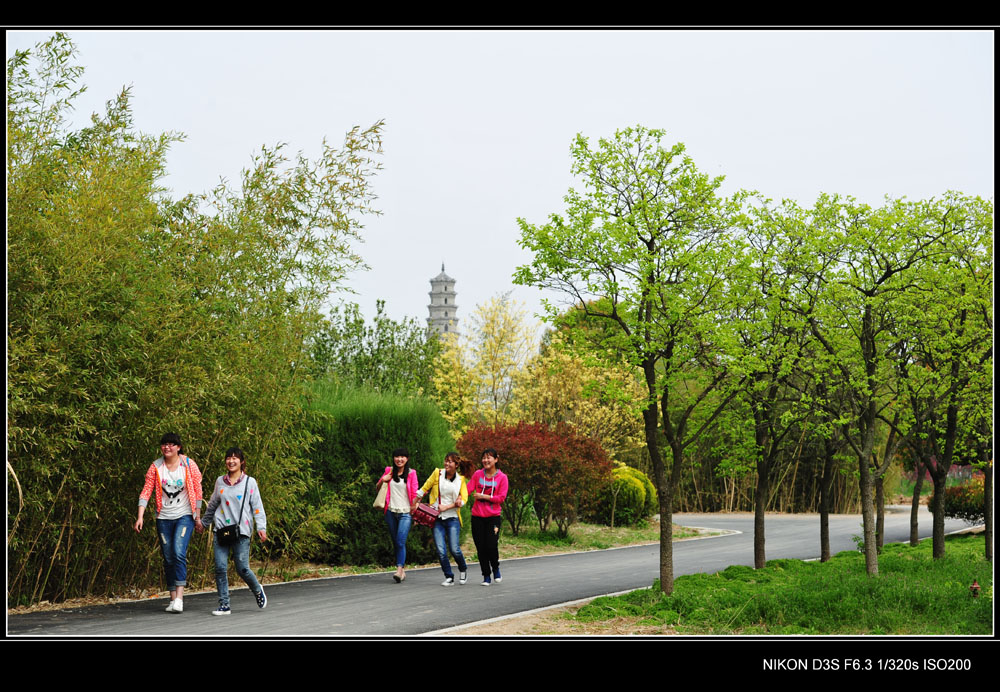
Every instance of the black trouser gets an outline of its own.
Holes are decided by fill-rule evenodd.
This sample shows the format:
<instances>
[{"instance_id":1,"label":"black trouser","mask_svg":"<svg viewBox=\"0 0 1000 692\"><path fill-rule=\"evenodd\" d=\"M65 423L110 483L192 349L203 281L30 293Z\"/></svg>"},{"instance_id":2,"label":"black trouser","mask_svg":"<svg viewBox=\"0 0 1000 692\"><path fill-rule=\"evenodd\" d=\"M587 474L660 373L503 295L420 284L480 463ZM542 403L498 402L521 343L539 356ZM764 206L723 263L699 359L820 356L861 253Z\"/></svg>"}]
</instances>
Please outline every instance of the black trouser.
<instances>
[{"instance_id":1,"label":"black trouser","mask_svg":"<svg viewBox=\"0 0 1000 692\"><path fill-rule=\"evenodd\" d=\"M471 519L471 530L480 563L481 571L484 577L489 577L498 570L499 557L498 552L498 537L502 516L480 517L473 515Z\"/></svg>"}]
</instances>

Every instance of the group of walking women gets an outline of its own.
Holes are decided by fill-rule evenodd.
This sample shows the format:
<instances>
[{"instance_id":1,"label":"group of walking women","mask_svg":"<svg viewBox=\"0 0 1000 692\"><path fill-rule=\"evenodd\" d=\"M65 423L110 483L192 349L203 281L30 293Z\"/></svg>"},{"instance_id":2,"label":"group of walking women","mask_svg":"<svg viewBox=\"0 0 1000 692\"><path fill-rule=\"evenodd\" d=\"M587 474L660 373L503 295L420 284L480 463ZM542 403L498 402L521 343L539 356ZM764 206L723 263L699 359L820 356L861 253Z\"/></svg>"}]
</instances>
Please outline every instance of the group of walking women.
<instances>
[{"instance_id":1,"label":"group of walking women","mask_svg":"<svg viewBox=\"0 0 1000 692\"><path fill-rule=\"evenodd\" d=\"M180 437L175 433L166 433L160 440L161 456L149 466L139 500L138 515L134 527L137 532L142 531L144 513L151 497L155 495L156 527L163 559L165 579L170 593L170 601L166 608L167 613L182 613L184 590L187 584L187 549L193 533L212 526L214 530L214 549L215 573L219 605L212 615L229 615L231 611L227 572L229 557L233 558L238 573L250 589L259 608L266 607L267 599L263 589L249 566L249 547L254 525L261 540L266 541L266 516L256 481L246 473L246 458L241 448L232 447L225 451L225 473L218 477L203 516L199 513L203 502L201 473L196 463L184 454Z\"/></svg>"},{"instance_id":2,"label":"group of walking women","mask_svg":"<svg viewBox=\"0 0 1000 692\"><path fill-rule=\"evenodd\" d=\"M213 526L215 573L219 604L213 615L230 615L231 607L228 581L228 563L231 556L237 572L250 589L259 608L266 607L268 597L249 565L249 547L254 527L262 541L267 541L266 516L256 481L247 474L245 453L236 446L225 451L225 472L217 478L203 515L200 511L203 503L202 475L195 461L184 454L181 439L176 433L167 433L160 439L161 456L148 467L139 500L135 531L142 531L145 511L151 498L155 498L156 524L170 599L165 612L182 614L184 590L187 584L187 549L193 534ZM481 457L482 468L472 472L472 464L454 452L447 454L443 463L419 489L416 471L409 468L409 451L401 448L392 452L393 461L376 483L377 490L386 485L383 512L395 550L396 568L393 578L398 584L405 580L406 542L418 502L429 493L429 504L440 512L433 526L433 535L444 576L443 587L457 583L448 555L455 557L459 584L466 584L468 567L460 546L461 508L472 498L471 530L480 561L483 586L501 582L498 547L502 504L507 496L507 476L497 468L499 456L495 449L485 449Z\"/></svg>"},{"instance_id":3,"label":"group of walking women","mask_svg":"<svg viewBox=\"0 0 1000 692\"><path fill-rule=\"evenodd\" d=\"M438 555L445 578L441 586L453 586L456 582L448 554L454 557L458 570L458 584L467 583L467 564L460 547L461 516L459 509L472 499L471 530L480 562L483 587L502 581L499 565L498 540L501 523L502 504L506 498L508 487L507 476L497 468L499 456L495 449L488 448L482 452L481 468L472 473L472 463L454 452L447 454L442 468L436 469L419 489L416 470L409 468L409 452L400 447L392 452L393 465L387 466L376 484L376 491L387 485L383 511L395 552L396 568L393 578L398 584L405 580L406 542L412 522L412 515L421 499L429 493L429 504L439 512L432 529Z\"/></svg>"}]
</instances>

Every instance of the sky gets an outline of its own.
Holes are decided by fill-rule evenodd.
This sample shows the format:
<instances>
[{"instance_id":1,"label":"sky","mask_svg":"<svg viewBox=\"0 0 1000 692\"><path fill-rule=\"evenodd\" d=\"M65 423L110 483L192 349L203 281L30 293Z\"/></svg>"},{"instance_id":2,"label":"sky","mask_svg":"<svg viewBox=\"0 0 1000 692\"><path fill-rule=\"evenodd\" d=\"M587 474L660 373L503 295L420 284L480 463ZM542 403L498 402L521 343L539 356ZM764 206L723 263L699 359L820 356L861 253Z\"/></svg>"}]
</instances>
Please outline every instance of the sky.
<instances>
[{"instance_id":1,"label":"sky","mask_svg":"<svg viewBox=\"0 0 1000 692\"><path fill-rule=\"evenodd\" d=\"M73 124L82 126L124 87L130 87L135 126L144 133L181 132L186 139L171 146L164 183L174 197L210 190L223 178L235 182L260 146L286 143L288 151L316 158L324 138L338 148L349 128L385 121L381 170L373 181L381 216L367 218L359 251L371 270L352 274L347 281L366 316L374 315L376 299L384 299L389 317L426 319L431 279L444 267L456 284L460 331L476 306L508 290L531 316L542 314L541 299L560 296L511 284L514 270L532 257L518 246L518 218L543 224L551 213L563 213L566 190L581 185L570 176L570 146L578 132L595 141L634 124L666 130L665 147L681 141L701 171L726 177L723 193L752 188L775 200L789 198L810 205L821 192L838 193L877 205L887 195L922 200L951 190L994 198L994 34L990 31L908 30L163 30L66 30L77 46L88 90L77 102ZM7 30L6 57L49 37L52 31Z\"/></svg>"}]
</instances>

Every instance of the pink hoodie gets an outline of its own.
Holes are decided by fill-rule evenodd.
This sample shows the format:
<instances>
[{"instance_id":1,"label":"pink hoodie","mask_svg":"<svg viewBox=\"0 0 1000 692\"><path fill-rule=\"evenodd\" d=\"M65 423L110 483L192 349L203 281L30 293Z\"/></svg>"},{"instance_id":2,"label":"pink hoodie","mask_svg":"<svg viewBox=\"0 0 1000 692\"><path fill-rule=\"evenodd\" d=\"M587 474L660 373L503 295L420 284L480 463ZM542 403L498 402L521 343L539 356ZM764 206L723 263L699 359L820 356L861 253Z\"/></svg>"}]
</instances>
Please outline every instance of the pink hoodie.
<instances>
[{"instance_id":1,"label":"pink hoodie","mask_svg":"<svg viewBox=\"0 0 1000 692\"><path fill-rule=\"evenodd\" d=\"M502 505L508 492L508 480L506 475L498 469L492 479L487 479L483 470L477 469L468 483L468 490L470 494L481 493L491 496L489 500L476 499L471 512L472 516L482 517L501 516Z\"/></svg>"}]
</instances>

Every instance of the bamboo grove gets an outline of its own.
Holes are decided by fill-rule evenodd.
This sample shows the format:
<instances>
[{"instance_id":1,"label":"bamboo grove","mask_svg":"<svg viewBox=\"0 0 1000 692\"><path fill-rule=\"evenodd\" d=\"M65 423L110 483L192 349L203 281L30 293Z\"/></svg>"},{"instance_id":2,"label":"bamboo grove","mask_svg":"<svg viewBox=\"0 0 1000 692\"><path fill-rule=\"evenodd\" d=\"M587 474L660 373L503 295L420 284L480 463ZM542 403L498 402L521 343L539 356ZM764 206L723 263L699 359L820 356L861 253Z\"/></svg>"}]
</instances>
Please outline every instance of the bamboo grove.
<instances>
[{"instance_id":1,"label":"bamboo grove","mask_svg":"<svg viewBox=\"0 0 1000 692\"><path fill-rule=\"evenodd\" d=\"M74 49L67 37L58 34L32 52L18 52L7 62L8 402L8 600L14 604L124 591L150 584L161 571L155 539L127 530L146 468L157 455L156 443L163 431L176 430L208 479L222 471L221 451L235 443L247 450L253 475L268 489L271 551L293 551L321 535L323 509L308 505L304 455L312 441L301 391L309 376L309 340L321 323L320 305L362 261L354 250L364 214L372 212L370 180L379 167L381 123L349 131L340 150L325 144L317 161L286 154L281 147L262 148L234 187L224 183L205 194L172 201L159 186L167 150L181 135L146 136L133 127L127 89L77 132L65 126L82 70L73 64ZM192 542L189 561L204 578L212 556L207 537Z\"/></svg>"}]
</instances>

